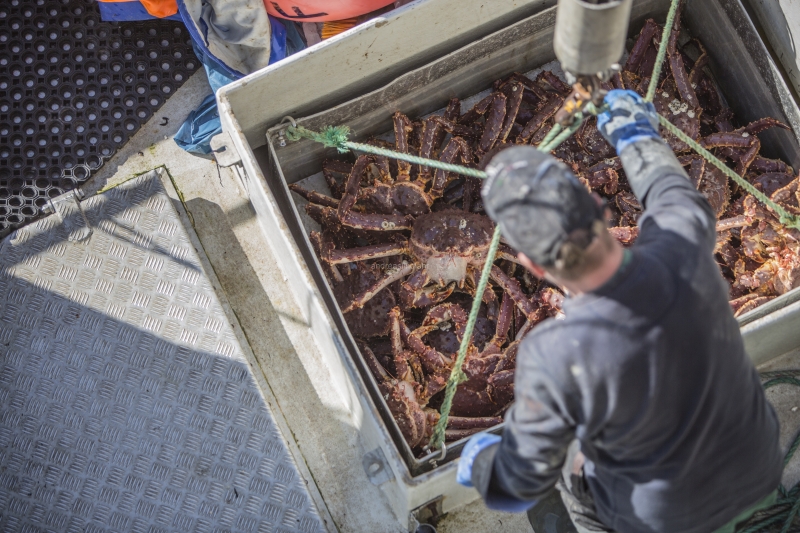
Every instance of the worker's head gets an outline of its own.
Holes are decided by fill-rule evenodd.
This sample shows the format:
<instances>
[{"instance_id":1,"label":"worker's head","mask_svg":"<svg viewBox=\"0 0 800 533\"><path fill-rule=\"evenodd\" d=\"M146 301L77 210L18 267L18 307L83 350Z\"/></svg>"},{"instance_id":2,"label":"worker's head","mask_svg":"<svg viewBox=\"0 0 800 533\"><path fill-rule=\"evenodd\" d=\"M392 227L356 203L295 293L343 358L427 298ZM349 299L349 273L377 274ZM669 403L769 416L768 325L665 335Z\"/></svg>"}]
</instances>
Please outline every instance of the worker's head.
<instances>
[{"instance_id":1,"label":"worker's head","mask_svg":"<svg viewBox=\"0 0 800 533\"><path fill-rule=\"evenodd\" d=\"M607 231L605 210L599 197L590 193L564 164L551 156L529 146L519 146L504 150L491 159L486 168L488 176L482 191L485 210L499 225L503 236L520 254L520 261L538 276L545 277L545 273L558 284L578 280L600 266L617 243Z\"/></svg>"}]
</instances>

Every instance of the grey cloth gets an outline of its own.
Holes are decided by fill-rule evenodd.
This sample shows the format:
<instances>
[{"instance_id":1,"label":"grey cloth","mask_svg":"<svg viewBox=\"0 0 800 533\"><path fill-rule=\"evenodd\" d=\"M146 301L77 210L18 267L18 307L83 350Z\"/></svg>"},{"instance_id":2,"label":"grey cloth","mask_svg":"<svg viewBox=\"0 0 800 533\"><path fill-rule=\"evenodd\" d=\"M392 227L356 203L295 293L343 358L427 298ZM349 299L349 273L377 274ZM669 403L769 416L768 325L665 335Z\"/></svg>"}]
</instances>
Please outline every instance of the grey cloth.
<instances>
[{"instance_id":1,"label":"grey cloth","mask_svg":"<svg viewBox=\"0 0 800 533\"><path fill-rule=\"evenodd\" d=\"M537 326L521 345L517 359L515 390L517 399L506 415L507 427L492 459L484 496L534 500L548 492L558 481L569 443L577 437L586 460L583 470L600 518L608 528L621 533L709 533L776 489L783 469L777 417L766 399L757 373L744 350L741 334L728 302L728 289L713 258L715 218L706 200L694 189L681 167L662 142L648 140L623 149L623 164L634 191L646 209L639 223L641 232L626 264L598 290L564 301L564 319L551 319Z\"/></svg>"},{"instance_id":2,"label":"grey cloth","mask_svg":"<svg viewBox=\"0 0 800 533\"><path fill-rule=\"evenodd\" d=\"M185 0L185 7L195 26L195 32L201 35L210 52L231 68L244 75L248 74L268 65L271 51L271 29L266 9L263 0Z\"/></svg>"},{"instance_id":3,"label":"grey cloth","mask_svg":"<svg viewBox=\"0 0 800 533\"><path fill-rule=\"evenodd\" d=\"M569 446L560 479L556 485L570 520L578 533L614 533L604 525L598 515L584 472L584 457L580 451L580 441L574 440Z\"/></svg>"},{"instance_id":4,"label":"grey cloth","mask_svg":"<svg viewBox=\"0 0 800 533\"><path fill-rule=\"evenodd\" d=\"M644 198L654 182L662 176L672 174L685 176L685 172L669 146L663 141L659 139L643 139L623 148L619 156L627 176L635 176L629 182L637 198Z\"/></svg>"},{"instance_id":5,"label":"grey cloth","mask_svg":"<svg viewBox=\"0 0 800 533\"><path fill-rule=\"evenodd\" d=\"M488 176L482 190L482 197L487 214L500 225L502 234L515 249L523 253L536 263L543 266L551 266L555 264L562 246L568 240L582 247L588 246L594 237L592 223L603 218L602 208L564 163L530 146L520 146L503 150L491 159L485 170Z\"/></svg>"}]
</instances>

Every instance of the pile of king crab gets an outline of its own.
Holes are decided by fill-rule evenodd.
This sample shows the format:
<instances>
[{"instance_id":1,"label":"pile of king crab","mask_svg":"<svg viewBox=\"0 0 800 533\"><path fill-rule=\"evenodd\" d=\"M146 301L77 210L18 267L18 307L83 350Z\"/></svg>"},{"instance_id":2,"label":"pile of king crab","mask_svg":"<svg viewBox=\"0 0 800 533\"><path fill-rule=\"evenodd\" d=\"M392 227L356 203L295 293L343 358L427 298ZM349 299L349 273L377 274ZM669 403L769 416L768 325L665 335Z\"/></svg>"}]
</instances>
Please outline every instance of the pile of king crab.
<instances>
[{"instance_id":1,"label":"pile of king crab","mask_svg":"<svg viewBox=\"0 0 800 533\"><path fill-rule=\"evenodd\" d=\"M322 170L331 195L292 185L291 190L307 200L306 211L322 228L309 236L346 320L407 443L417 453L423 452L439 417L438 410L474 297L481 297L480 311L463 369L468 380L458 387L447 424L446 441L457 440L499 423L513 398L515 358L520 340L540 321L559 314L563 296L557 289L535 278L517 263L515 251L502 242L485 293L476 295L478 280L486 259L494 224L483 212L479 180L375 155L361 155L350 160L326 160ZM398 151L477 168L500 150L517 145L538 145L553 125L554 116L572 89L551 71L543 70L532 79L517 73L495 82L489 94L463 113L459 99L451 99L443 114L413 120L398 111L394 116L394 143L373 139L368 142ZM800 285L800 232L784 228L772 212L728 181L725 175L664 130L662 134L718 217L716 259L731 288L731 304L737 316ZM784 162L759 156L759 133L768 128L789 128L770 117L740 127L707 71L708 56L699 40L680 37L678 16L654 102L657 110L791 213L800 213L797 174ZM641 207L630 189L615 150L599 135L592 117L552 154L570 167L586 187L606 199L611 212L611 233L626 246L635 242ZM652 20L646 21L622 68L606 85L645 94L663 29Z\"/></svg>"}]
</instances>

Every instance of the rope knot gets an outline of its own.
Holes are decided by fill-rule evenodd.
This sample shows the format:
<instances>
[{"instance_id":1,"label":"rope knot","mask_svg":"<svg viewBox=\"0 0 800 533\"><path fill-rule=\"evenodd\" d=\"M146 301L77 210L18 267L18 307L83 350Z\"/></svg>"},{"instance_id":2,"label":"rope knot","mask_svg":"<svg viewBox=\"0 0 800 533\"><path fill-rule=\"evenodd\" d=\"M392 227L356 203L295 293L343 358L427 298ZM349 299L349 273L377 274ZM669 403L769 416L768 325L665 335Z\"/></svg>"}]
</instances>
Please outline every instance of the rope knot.
<instances>
[{"instance_id":1,"label":"rope knot","mask_svg":"<svg viewBox=\"0 0 800 533\"><path fill-rule=\"evenodd\" d=\"M326 147L335 148L341 153L345 153L349 151L347 146L350 130L348 126L344 125L338 126L327 126L319 133L307 129L301 126L288 126L286 130L286 136L291 141L296 141L302 138L309 139L322 144Z\"/></svg>"}]
</instances>

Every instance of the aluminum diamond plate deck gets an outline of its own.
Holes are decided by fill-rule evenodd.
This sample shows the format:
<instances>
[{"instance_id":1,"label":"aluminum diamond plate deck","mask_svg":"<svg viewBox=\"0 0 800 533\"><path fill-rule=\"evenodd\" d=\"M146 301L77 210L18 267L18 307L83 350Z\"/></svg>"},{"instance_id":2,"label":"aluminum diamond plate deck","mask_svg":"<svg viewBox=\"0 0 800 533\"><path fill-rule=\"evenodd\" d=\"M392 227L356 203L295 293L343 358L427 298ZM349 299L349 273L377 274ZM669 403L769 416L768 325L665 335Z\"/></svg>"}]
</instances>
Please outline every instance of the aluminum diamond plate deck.
<instances>
[{"instance_id":1,"label":"aluminum diamond plate deck","mask_svg":"<svg viewBox=\"0 0 800 533\"><path fill-rule=\"evenodd\" d=\"M62 221L57 213L19 230L0 242L0 531L108 532L324 532L306 487L254 379L246 359L185 230L159 179L152 172L81 203L92 229L88 237L74 231L85 224Z\"/></svg>"}]
</instances>

